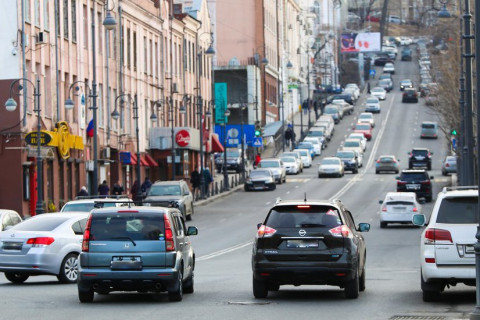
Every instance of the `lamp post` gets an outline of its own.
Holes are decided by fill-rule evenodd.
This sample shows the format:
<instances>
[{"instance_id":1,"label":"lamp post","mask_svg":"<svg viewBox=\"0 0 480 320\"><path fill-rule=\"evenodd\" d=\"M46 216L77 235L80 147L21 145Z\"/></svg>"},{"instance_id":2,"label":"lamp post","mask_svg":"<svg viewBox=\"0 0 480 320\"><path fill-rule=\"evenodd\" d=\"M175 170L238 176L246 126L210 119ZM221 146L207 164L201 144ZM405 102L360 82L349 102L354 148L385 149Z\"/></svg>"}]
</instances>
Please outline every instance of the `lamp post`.
<instances>
[{"instance_id":1,"label":"lamp post","mask_svg":"<svg viewBox=\"0 0 480 320\"><path fill-rule=\"evenodd\" d=\"M231 114L229 109L227 108L224 113L224 124L223 122L224 130L224 160L223 165L224 185L224 189L225 191L229 189L228 173L227 166L227 132L226 128L228 120L228 118Z\"/></svg>"},{"instance_id":2,"label":"lamp post","mask_svg":"<svg viewBox=\"0 0 480 320\"><path fill-rule=\"evenodd\" d=\"M141 154L140 156L139 133L139 128L138 121L139 117L138 112L137 95L135 95L133 99L129 94L120 94L115 99L114 106L114 110L111 114L112 119L116 121L121 116L117 110L117 103L120 98L126 97L129 103L133 104L134 115L133 119L135 120L136 132L137 155L136 172L136 181L137 179L140 185L141 181L141 170L140 166L141 160L140 161ZM123 103L123 98L122 101Z\"/></svg>"},{"instance_id":3,"label":"lamp post","mask_svg":"<svg viewBox=\"0 0 480 320\"><path fill-rule=\"evenodd\" d=\"M24 78L18 79L12 82L10 86L10 98L6 101L5 106L6 110L11 112L15 110L17 106L16 101L12 98L14 85L18 84L17 89L16 95L20 95L19 91L23 89L24 86L20 85L21 80L24 84L28 83L32 85L34 89L34 110L37 114L37 134L36 138L37 154L37 193L36 214L44 214L43 191L43 160L41 152L42 138L41 126L40 91L40 81L38 76L36 80L36 85L28 79Z\"/></svg>"},{"instance_id":4,"label":"lamp post","mask_svg":"<svg viewBox=\"0 0 480 320\"><path fill-rule=\"evenodd\" d=\"M248 106L243 103L242 102L240 106L241 124L241 145L242 169L241 174L242 172L241 178L242 176L242 183L245 182L245 170L246 172L245 163L245 156L244 152L245 148L244 129L244 111L247 107Z\"/></svg>"},{"instance_id":5,"label":"lamp post","mask_svg":"<svg viewBox=\"0 0 480 320\"><path fill-rule=\"evenodd\" d=\"M266 67L269 62L265 55L264 57L261 61L261 62L263 66L263 74L264 74L263 78L264 82L263 93L263 101L262 120L265 125L266 123L266 105L267 107L266 98L266 91L267 93L266 86L267 83L266 78Z\"/></svg>"}]
</instances>

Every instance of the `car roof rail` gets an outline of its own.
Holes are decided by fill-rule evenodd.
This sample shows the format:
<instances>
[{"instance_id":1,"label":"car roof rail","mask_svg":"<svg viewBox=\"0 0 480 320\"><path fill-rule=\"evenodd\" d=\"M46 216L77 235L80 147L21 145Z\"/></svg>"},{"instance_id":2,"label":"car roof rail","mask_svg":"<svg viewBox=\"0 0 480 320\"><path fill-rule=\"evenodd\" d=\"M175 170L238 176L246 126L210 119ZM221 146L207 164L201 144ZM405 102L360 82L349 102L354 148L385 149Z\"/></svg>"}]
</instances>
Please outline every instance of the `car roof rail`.
<instances>
[{"instance_id":1,"label":"car roof rail","mask_svg":"<svg viewBox=\"0 0 480 320\"><path fill-rule=\"evenodd\" d=\"M445 193L449 191L454 191L471 190L478 190L478 186L476 185L474 186L460 186L444 187L442 191L444 193Z\"/></svg>"},{"instance_id":2,"label":"car roof rail","mask_svg":"<svg viewBox=\"0 0 480 320\"><path fill-rule=\"evenodd\" d=\"M102 204L107 203L109 204L114 203L118 203L122 205L119 207L127 207L131 208L132 206L136 206L134 202L130 199L126 200L128 199L120 200L120 199L117 201L113 201L95 200L94 203L94 208L98 209L99 208L104 208ZM108 207L111 209L115 209L115 207Z\"/></svg>"},{"instance_id":3,"label":"car roof rail","mask_svg":"<svg viewBox=\"0 0 480 320\"><path fill-rule=\"evenodd\" d=\"M276 206L278 204L283 201L282 200L280 197L277 197L275 203Z\"/></svg>"},{"instance_id":4,"label":"car roof rail","mask_svg":"<svg viewBox=\"0 0 480 320\"><path fill-rule=\"evenodd\" d=\"M80 200L97 199L103 198L108 199L118 199L129 198L128 195L124 194L120 195L100 195L82 196L77 196L76 195L75 200Z\"/></svg>"}]
</instances>

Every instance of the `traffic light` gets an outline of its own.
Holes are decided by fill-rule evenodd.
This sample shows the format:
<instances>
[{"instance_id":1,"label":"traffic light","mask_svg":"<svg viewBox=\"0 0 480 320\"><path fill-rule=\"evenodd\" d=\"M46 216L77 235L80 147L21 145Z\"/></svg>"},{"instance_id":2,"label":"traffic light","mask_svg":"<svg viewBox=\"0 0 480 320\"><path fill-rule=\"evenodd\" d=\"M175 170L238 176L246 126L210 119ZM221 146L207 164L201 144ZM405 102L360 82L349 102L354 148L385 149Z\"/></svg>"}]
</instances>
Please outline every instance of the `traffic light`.
<instances>
[{"instance_id":1,"label":"traffic light","mask_svg":"<svg viewBox=\"0 0 480 320\"><path fill-rule=\"evenodd\" d=\"M254 131L255 137L260 137L262 134L262 130L260 125L258 124L256 125L255 126L255 133Z\"/></svg>"},{"instance_id":2,"label":"traffic light","mask_svg":"<svg viewBox=\"0 0 480 320\"><path fill-rule=\"evenodd\" d=\"M451 135L456 136L457 135L457 131L454 129L451 130Z\"/></svg>"}]
</instances>

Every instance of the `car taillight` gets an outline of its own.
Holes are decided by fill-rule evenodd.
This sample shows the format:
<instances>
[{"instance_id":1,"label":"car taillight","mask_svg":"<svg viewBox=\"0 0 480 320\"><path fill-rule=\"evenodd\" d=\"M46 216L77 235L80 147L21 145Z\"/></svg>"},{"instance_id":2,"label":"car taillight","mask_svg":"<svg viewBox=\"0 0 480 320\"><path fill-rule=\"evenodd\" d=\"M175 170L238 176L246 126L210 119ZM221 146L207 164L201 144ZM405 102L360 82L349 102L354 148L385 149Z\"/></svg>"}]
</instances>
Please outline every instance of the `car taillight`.
<instances>
[{"instance_id":1,"label":"car taillight","mask_svg":"<svg viewBox=\"0 0 480 320\"><path fill-rule=\"evenodd\" d=\"M33 248L34 247L45 247L51 244L55 241L55 239L51 237L39 237L35 238L29 238L26 243L27 244L31 244Z\"/></svg>"},{"instance_id":2,"label":"car taillight","mask_svg":"<svg viewBox=\"0 0 480 320\"><path fill-rule=\"evenodd\" d=\"M375 161L378 163L380 163L380 160Z\"/></svg>"},{"instance_id":3,"label":"car taillight","mask_svg":"<svg viewBox=\"0 0 480 320\"><path fill-rule=\"evenodd\" d=\"M257 238L264 238L271 237L275 234L277 230L272 228L265 225L261 225L257 232Z\"/></svg>"},{"instance_id":4,"label":"car taillight","mask_svg":"<svg viewBox=\"0 0 480 320\"><path fill-rule=\"evenodd\" d=\"M386 205L383 205L381 209L383 211L381 212L386 212L387 210Z\"/></svg>"},{"instance_id":5,"label":"car taillight","mask_svg":"<svg viewBox=\"0 0 480 320\"><path fill-rule=\"evenodd\" d=\"M420 183L426 185L430 185L430 180L423 180L425 181L420 181Z\"/></svg>"},{"instance_id":6,"label":"car taillight","mask_svg":"<svg viewBox=\"0 0 480 320\"><path fill-rule=\"evenodd\" d=\"M438 244L453 243L452 239L451 234L448 230L432 228L428 228L425 232L425 244Z\"/></svg>"},{"instance_id":7,"label":"car taillight","mask_svg":"<svg viewBox=\"0 0 480 320\"><path fill-rule=\"evenodd\" d=\"M82 252L88 252L89 250L89 243L91 231L91 226L92 216L90 215L87 221L85 229L83 236L82 245Z\"/></svg>"},{"instance_id":8,"label":"car taillight","mask_svg":"<svg viewBox=\"0 0 480 320\"><path fill-rule=\"evenodd\" d=\"M413 212L418 212L418 211L417 207L413 207Z\"/></svg>"},{"instance_id":9,"label":"car taillight","mask_svg":"<svg viewBox=\"0 0 480 320\"><path fill-rule=\"evenodd\" d=\"M404 181L397 181L397 185L406 185L406 182Z\"/></svg>"},{"instance_id":10,"label":"car taillight","mask_svg":"<svg viewBox=\"0 0 480 320\"><path fill-rule=\"evenodd\" d=\"M353 239L353 236L352 232L349 227L345 225L341 225L341 226L336 227L329 230L330 234L335 237L340 237Z\"/></svg>"},{"instance_id":11,"label":"car taillight","mask_svg":"<svg viewBox=\"0 0 480 320\"><path fill-rule=\"evenodd\" d=\"M167 252L176 250L175 249L175 248L173 236L173 232L172 230L170 221L167 215L165 213L164 217L165 233L165 238L166 250Z\"/></svg>"}]
</instances>

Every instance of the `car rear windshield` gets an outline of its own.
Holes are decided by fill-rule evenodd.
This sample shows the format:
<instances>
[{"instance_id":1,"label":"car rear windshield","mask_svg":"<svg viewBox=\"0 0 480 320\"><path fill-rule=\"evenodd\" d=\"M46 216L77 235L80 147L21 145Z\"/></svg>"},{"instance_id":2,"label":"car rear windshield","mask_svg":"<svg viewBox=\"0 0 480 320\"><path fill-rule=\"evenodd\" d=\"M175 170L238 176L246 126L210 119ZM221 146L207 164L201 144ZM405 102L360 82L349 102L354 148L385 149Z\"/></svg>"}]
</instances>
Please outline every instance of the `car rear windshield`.
<instances>
[{"instance_id":1,"label":"car rear windshield","mask_svg":"<svg viewBox=\"0 0 480 320\"><path fill-rule=\"evenodd\" d=\"M359 141L346 141L344 145L344 147L360 147L360 145Z\"/></svg>"},{"instance_id":2,"label":"car rear windshield","mask_svg":"<svg viewBox=\"0 0 480 320\"><path fill-rule=\"evenodd\" d=\"M24 221L12 227L10 230L23 231L51 231L55 229L63 223L73 217L70 215L60 216L56 216L50 217L41 215L43 216L34 217Z\"/></svg>"},{"instance_id":3,"label":"car rear windshield","mask_svg":"<svg viewBox=\"0 0 480 320\"><path fill-rule=\"evenodd\" d=\"M380 157L380 162L385 163L389 163L393 162L393 158L389 157L382 157L381 159Z\"/></svg>"},{"instance_id":4,"label":"car rear windshield","mask_svg":"<svg viewBox=\"0 0 480 320\"><path fill-rule=\"evenodd\" d=\"M308 151L306 150L299 150L300 154L305 157L309 155Z\"/></svg>"},{"instance_id":5,"label":"car rear windshield","mask_svg":"<svg viewBox=\"0 0 480 320\"><path fill-rule=\"evenodd\" d=\"M423 123L421 127L427 129L434 129L435 127L435 125L433 124Z\"/></svg>"},{"instance_id":6,"label":"car rear windshield","mask_svg":"<svg viewBox=\"0 0 480 320\"><path fill-rule=\"evenodd\" d=\"M265 168L275 168L280 167L280 166L279 162L275 161L261 161L260 163L260 167Z\"/></svg>"},{"instance_id":7,"label":"car rear windshield","mask_svg":"<svg viewBox=\"0 0 480 320\"><path fill-rule=\"evenodd\" d=\"M162 196L177 195L181 195L181 189L179 185L156 185L158 186L153 185L150 189L148 196Z\"/></svg>"},{"instance_id":8,"label":"car rear windshield","mask_svg":"<svg viewBox=\"0 0 480 320\"><path fill-rule=\"evenodd\" d=\"M409 201L390 201L385 204L387 205L402 205L406 206L404 205L412 206L414 205L413 202Z\"/></svg>"},{"instance_id":9,"label":"car rear windshield","mask_svg":"<svg viewBox=\"0 0 480 320\"><path fill-rule=\"evenodd\" d=\"M164 215L160 213L131 212L127 214L109 213L103 214L93 214L90 229L91 240L117 240L121 241L128 240L164 240Z\"/></svg>"},{"instance_id":10,"label":"car rear windshield","mask_svg":"<svg viewBox=\"0 0 480 320\"><path fill-rule=\"evenodd\" d=\"M428 151L426 150L413 150L412 153L414 155L419 155L426 156L428 155Z\"/></svg>"},{"instance_id":11,"label":"car rear windshield","mask_svg":"<svg viewBox=\"0 0 480 320\"><path fill-rule=\"evenodd\" d=\"M311 131L310 131L308 135L310 136L317 137L322 137L324 135L323 131L319 130L313 130Z\"/></svg>"},{"instance_id":12,"label":"car rear windshield","mask_svg":"<svg viewBox=\"0 0 480 320\"><path fill-rule=\"evenodd\" d=\"M376 99L368 98L366 102L367 103L373 103L371 104L375 103L379 103L378 99L374 98Z\"/></svg>"},{"instance_id":13,"label":"car rear windshield","mask_svg":"<svg viewBox=\"0 0 480 320\"><path fill-rule=\"evenodd\" d=\"M355 129L360 130L369 130L371 128L370 125L367 125L357 124L355 128Z\"/></svg>"},{"instance_id":14,"label":"car rear windshield","mask_svg":"<svg viewBox=\"0 0 480 320\"><path fill-rule=\"evenodd\" d=\"M478 197L457 197L453 198L447 198L443 199L440 206L436 223L463 224L478 223L477 210Z\"/></svg>"},{"instance_id":15,"label":"car rear windshield","mask_svg":"<svg viewBox=\"0 0 480 320\"><path fill-rule=\"evenodd\" d=\"M331 165L340 164L339 160L335 159L323 159L321 162L321 164L326 165Z\"/></svg>"},{"instance_id":16,"label":"car rear windshield","mask_svg":"<svg viewBox=\"0 0 480 320\"><path fill-rule=\"evenodd\" d=\"M428 180L428 177L426 173L403 173L401 176L400 180L409 182L412 181L423 181Z\"/></svg>"},{"instance_id":17,"label":"car rear windshield","mask_svg":"<svg viewBox=\"0 0 480 320\"><path fill-rule=\"evenodd\" d=\"M115 202L100 202L98 203L93 202L89 203L74 203L68 204L68 203L62 208L61 212L89 212L94 209L97 208L115 207L116 206Z\"/></svg>"},{"instance_id":18,"label":"car rear windshield","mask_svg":"<svg viewBox=\"0 0 480 320\"><path fill-rule=\"evenodd\" d=\"M306 228L325 227L329 229L336 227L342 224L342 222L337 209L330 206L316 206L301 205L297 206L285 206L277 207L271 210L268 216L265 224L270 227L275 229L280 228Z\"/></svg>"},{"instance_id":19,"label":"car rear windshield","mask_svg":"<svg viewBox=\"0 0 480 320\"><path fill-rule=\"evenodd\" d=\"M353 158L355 156L354 152L337 152L336 155L336 157L341 158Z\"/></svg>"},{"instance_id":20,"label":"car rear windshield","mask_svg":"<svg viewBox=\"0 0 480 320\"><path fill-rule=\"evenodd\" d=\"M238 150L228 150L227 148L227 157L235 158L240 157L240 151Z\"/></svg>"}]
</instances>

